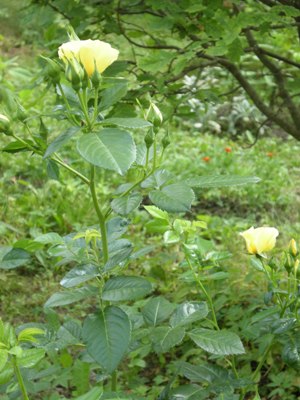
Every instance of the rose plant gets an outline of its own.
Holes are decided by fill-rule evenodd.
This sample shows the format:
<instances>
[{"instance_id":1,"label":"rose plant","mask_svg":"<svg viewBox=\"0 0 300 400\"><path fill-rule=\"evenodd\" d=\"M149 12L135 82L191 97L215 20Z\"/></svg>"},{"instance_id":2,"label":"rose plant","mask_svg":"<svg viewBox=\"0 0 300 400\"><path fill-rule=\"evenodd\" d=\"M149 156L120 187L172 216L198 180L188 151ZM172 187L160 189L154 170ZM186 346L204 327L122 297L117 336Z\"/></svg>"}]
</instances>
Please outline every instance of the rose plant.
<instances>
[{"instance_id":1,"label":"rose plant","mask_svg":"<svg viewBox=\"0 0 300 400\"><path fill-rule=\"evenodd\" d=\"M142 368L142 360L152 354L164 355L181 346L183 356L175 364L174 373L160 394L160 399L196 399L217 398L244 399L247 392L258 391L256 384L259 373L275 341L271 341L253 373L245 357L245 348L237 332L222 327L212 294L204 281L213 282L227 277L226 272L220 270L219 261L229 256L217 252L201 238L201 230L205 228L205 221L190 221L170 215L188 213L195 198L194 188L206 188L254 183L260 180L255 177L223 176L198 176L182 181L161 166L171 140L163 125L163 117L157 105L150 101L145 108L145 101L138 101L139 110L132 106L134 116L119 116L118 111L127 90L127 80L114 76L112 67L118 56L118 50L99 40L80 40L73 36L70 41L60 46L58 54L62 62L44 57L44 72L47 83L54 86L59 101L51 115L61 121L61 127L69 126L49 142L49 130L45 125L43 115L29 116L16 98L6 104L6 115L0 115L1 130L13 140L2 149L11 154L24 151L41 156L47 164L49 176L58 180L60 168L67 170L89 191L97 222L63 238L53 231L16 244L2 257L1 268L10 269L26 264L34 252L48 246L48 253L61 264L71 268L61 281L62 291L52 294L45 304L46 323L17 329L17 337L12 326L3 322L0 326L0 383L7 385L8 396L22 396L24 400L34 397L33 382L35 378L26 371L41 361L45 354L52 360L57 360L57 353L71 347L82 371L87 371L87 384L77 398L82 400L128 398L139 399L138 395L125 392L118 382L117 372L124 357L139 359L136 364ZM278 276L283 273L279 263L264 260L261 253L274 247L277 230L267 227L263 232L251 229L243 233L256 268L266 273L270 288L266 298L272 312L261 311L261 317L255 320L255 325L263 323L286 347L291 346L291 337L279 336L288 332L292 335L298 322L297 283L298 253L293 244L291 252L286 253L285 267L288 272L288 281L278 282ZM164 244L178 247L182 255L182 279L191 290L192 296L179 303L172 303L163 295L154 291L157 281L142 276L131 268L131 264L151 251L148 247L137 249L130 240L128 216L140 207L146 196L152 204L144 207L153 219L145 225L149 233L163 234ZM87 299L91 302L90 313L82 318L71 319L61 324L54 311L55 307L64 307ZM99 171L108 180L117 173L124 182L106 197L99 198ZM60 154L66 144L76 143L77 156L81 157L81 162L67 162ZM26 127L26 136L17 135L17 126ZM178 386L177 376L184 377L185 384ZM14 386L9 386L15 377L20 391ZM35 120L40 121L38 132ZM292 354L286 349L287 359ZM265 314L272 320L265 321Z\"/></svg>"}]
</instances>

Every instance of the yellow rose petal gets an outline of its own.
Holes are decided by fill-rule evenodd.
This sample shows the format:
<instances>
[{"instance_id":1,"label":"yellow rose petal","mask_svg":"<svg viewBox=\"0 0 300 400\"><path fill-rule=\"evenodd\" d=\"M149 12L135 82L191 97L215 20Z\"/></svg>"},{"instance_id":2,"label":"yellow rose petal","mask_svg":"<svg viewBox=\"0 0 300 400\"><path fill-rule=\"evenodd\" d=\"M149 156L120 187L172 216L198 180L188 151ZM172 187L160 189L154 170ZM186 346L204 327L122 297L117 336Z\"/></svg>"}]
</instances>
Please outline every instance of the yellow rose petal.
<instances>
[{"instance_id":1,"label":"yellow rose petal","mask_svg":"<svg viewBox=\"0 0 300 400\"><path fill-rule=\"evenodd\" d=\"M269 251L273 249L276 243L276 239L279 233L277 229L272 227L262 227L254 229L253 227L239 234L245 239L246 243L247 251L251 254L261 254Z\"/></svg>"},{"instance_id":2,"label":"yellow rose petal","mask_svg":"<svg viewBox=\"0 0 300 400\"><path fill-rule=\"evenodd\" d=\"M87 40L71 41L61 45L58 50L58 54L60 59L62 59L66 64L74 58L82 64L87 73L89 77L93 74L96 64L97 71L101 73L118 58L119 51L111 47L111 45L105 42L98 40L92 40Z\"/></svg>"}]
</instances>

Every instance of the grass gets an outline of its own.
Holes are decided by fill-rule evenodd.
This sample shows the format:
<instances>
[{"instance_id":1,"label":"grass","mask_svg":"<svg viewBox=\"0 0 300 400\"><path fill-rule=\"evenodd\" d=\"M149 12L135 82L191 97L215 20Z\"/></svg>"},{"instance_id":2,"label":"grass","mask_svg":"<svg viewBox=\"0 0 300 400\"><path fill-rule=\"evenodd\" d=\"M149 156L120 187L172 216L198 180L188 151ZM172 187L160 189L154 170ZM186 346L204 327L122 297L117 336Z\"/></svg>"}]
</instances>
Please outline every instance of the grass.
<instances>
[{"instance_id":1,"label":"grass","mask_svg":"<svg viewBox=\"0 0 300 400\"><path fill-rule=\"evenodd\" d=\"M183 136L181 132L176 132L173 137L176 142L167 153L167 167L176 174L184 176L222 174L256 175L263 179L259 184L235 188L213 189L203 192L199 192L191 213L186 217L195 219L204 215L208 222L208 229L204 236L213 240L220 250L229 250L234 255L231 261L231 267L236 274L236 268L241 262L245 265L244 244L238 233L252 225L258 226L265 225L276 226L280 231L279 248L286 246L291 237L300 238L299 210L299 193L295 183L298 171L296 162L290 155L291 146L295 154L300 148L299 143L273 138L263 138L252 149L245 149L236 143L231 143L228 138L219 138L206 134ZM62 174L64 183L47 179L42 160L38 158L29 158L21 154L12 157L6 154L1 158L0 167L1 172L0 187L1 221L1 244L7 246L17 239L34 237L38 234L54 231L63 235L95 223L95 218L89 197L81 184L77 184L68 173ZM17 271L6 273L0 275L6 286L2 304L6 314L11 318L11 313L25 315L32 318L32 311L23 304L23 300L32 289L25 283L35 275L33 285L37 287L36 304L41 311L40 290L44 291L44 300L48 289L52 292L58 280L53 274L62 274L51 266L51 261L47 256L43 267L39 262L21 273L21 280L16 282ZM135 230L136 242L140 241L141 230L147 214L141 209L135 216L138 225ZM15 294L18 294L14 311L8 306ZM223 149L230 145L232 152L228 153ZM99 187L104 196L108 189ZM210 158L209 162L202 160L207 154ZM266 155L271 150L273 157ZM149 237L148 241L156 240Z\"/></svg>"}]
</instances>

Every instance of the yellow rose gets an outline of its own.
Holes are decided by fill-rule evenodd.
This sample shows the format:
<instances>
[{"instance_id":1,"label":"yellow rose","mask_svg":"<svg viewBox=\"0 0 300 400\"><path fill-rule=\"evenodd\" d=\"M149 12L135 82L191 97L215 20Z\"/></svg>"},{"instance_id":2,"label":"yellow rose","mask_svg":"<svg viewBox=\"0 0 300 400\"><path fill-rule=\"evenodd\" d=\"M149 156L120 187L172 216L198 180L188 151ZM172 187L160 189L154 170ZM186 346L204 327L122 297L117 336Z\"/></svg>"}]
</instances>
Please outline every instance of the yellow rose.
<instances>
[{"instance_id":1,"label":"yellow rose","mask_svg":"<svg viewBox=\"0 0 300 400\"><path fill-rule=\"evenodd\" d=\"M262 227L254 229L252 226L251 228L239 234L245 239L247 249L250 254L261 254L269 251L273 249L275 245L277 236L279 235L278 229L271 227Z\"/></svg>"},{"instance_id":2,"label":"yellow rose","mask_svg":"<svg viewBox=\"0 0 300 400\"><path fill-rule=\"evenodd\" d=\"M101 73L118 58L119 51L111 47L111 45L107 43L103 42L99 40L92 40L78 40L68 42L61 45L58 50L58 55L66 64L74 58L82 64L87 73L90 78L93 73L96 67L97 72Z\"/></svg>"}]
</instances>

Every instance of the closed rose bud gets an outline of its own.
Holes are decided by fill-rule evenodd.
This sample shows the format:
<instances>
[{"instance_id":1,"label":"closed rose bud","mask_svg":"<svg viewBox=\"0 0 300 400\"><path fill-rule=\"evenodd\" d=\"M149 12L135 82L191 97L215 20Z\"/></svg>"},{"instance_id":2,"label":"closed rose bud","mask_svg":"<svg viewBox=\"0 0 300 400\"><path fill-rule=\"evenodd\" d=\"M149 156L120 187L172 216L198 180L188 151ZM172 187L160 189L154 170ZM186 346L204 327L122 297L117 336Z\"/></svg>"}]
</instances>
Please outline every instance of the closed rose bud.
<instances>
[{"instance_id":1,"label":"closed rose bud","mask_svg":"<svg viewBox=\"0 0 300 400\"><path fill-rule=\"evenodd\" d=\"M171 142L170 139L169 135L170 134L166 133L162 140L161 144L162 143L163 150L164 149L169 146Z\"/></svg>"},{"instance_id":2,"label":"closed rose bud","mask_svg":"<svg viewBox=\"0 0 300 400\"><path fill-rule=\"evenodd\" d=\"M149 149L152 145L154 141L153 131L151 127L146 135L144 139L145 144L146 144L147 149Z\"/></svg>"},{"instance_id":3,"label":"closed rose bud","mask_svg":"<svg viewBox=\"0 0 300 400\"><path fill-rule=\"evenodd\" d=\"M63 60L67 64L72 60L76 59L78 63L81 63L88 76L90 78L96 69L100 73L101 73L118 58L119 51L111 47L111 45L107 43L103 42L99 40L73 40L63 44L59 47L58 52L59 58Z\"/></svg>"},{"instance_id":4,"label":"closed rose bud","mask_svg":"<svg viewBox=\"0 0 300 400\"><path fill-rule=\"evenodd\" d=\"M47 139L49 131L45 124L44 123L41 117L40 120L39 134L46 142L47 140Z\"/></svg>"},{"instance_id":5,"label":"closed rose bud","mask_svg":"<svg viewBox=\"0 0 300 400\"><path fill-rule=\"evenodd\" d=\"M67 80L71 83L74 90L77 91L82 87L82 82L84 81L85 73L84 69L82 67L76 59L71 59L73 60L70 60L66 68L66 76Z\"/></svg>"},{"instance_id":6,"label":"closed rose bud","mask_svg":"<svg viewBox=\"0 0 300 400\"><path fill-rule=\"evenodd\" d=\"M163 121L163 117L158 107L152 102L151 102L149 107L145 115L145 119L151 122L154 126L154 127L158 128L162 125Z\"/></svg>"},{"instance_id":7,"label":"closed rose bud","mask_svg":"<svg viewBox=\"0 0 300 400\"><path fill-rule=\"evenodd\" d=\"M262 227L254 229L252 226L251 228L239 234L245 239L247 249L250 254L255 254L260 255L265 252L267 252L273 249L276 243L276 239L279 233L277 229L272 227Z\"/></svg>"},{"instance_id":8,"label":"closed rose bud","mask_svg":"<svg viewBox=\"0 0 300 400\"><path fill-rule=\"evenodd\" d=\"M10 125L10 121L8 117L2 114L0 114L0 132L1 132L9 136L13 135L12 134L12 131Z\"/></svg>"},{"instance_id":9,"label":"closed rose bud","mask_svg":"<svg viewBox=\"0 0 300 400\"><path fill-rule=\"evenodd\" d=\"M278 267L276 262L272 257L268 263L269 267L273 270L277 270L277 266Z\"/></svg>"},{"instance_id":10,"label":"closed rose bud","mask_svg":"<svg viewBox=\"0 0 300 400\"><path fill-rule=\"evenodd\" d=\"M102 77L101 78L101 73L97 70L96 66L96 62L95 64L95 68L93 74L92 74L90 79L91 79L92 84L95 89L98 89L100 85Z\"/></svg>"},{"instance_id":11,"label":"closed rose bud","mask_svg":"<svg viewBox=\"0 0 300 400\"><path fill-rule=\"evenodd\" d=\"M17 107L16 117L20 122L25 123L26 119L28 118L28 116L25 109L24 108L18 101L16 101Z\"/></svg>"}]
</instances>

